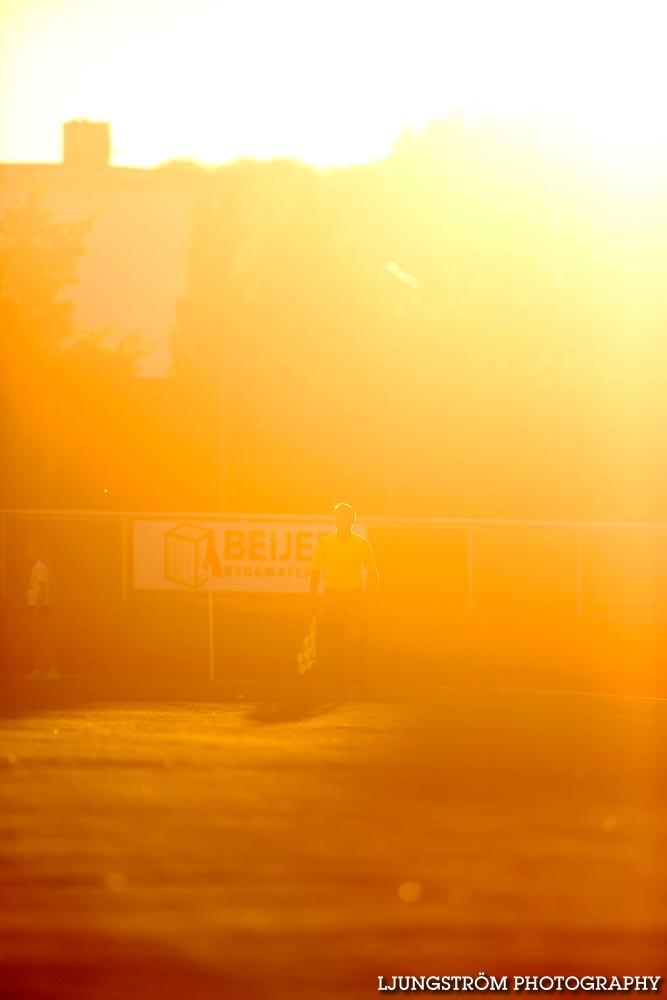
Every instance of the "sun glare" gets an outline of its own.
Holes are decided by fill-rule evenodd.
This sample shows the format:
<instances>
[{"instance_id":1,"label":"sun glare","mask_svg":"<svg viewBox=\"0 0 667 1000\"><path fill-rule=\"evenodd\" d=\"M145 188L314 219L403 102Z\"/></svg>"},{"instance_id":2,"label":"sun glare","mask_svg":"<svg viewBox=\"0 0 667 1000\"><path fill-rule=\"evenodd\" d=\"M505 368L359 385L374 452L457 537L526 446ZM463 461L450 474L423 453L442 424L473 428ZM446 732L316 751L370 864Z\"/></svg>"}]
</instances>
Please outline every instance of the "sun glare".
<instances>
[{"instance_id":1,"label":"sun glare","mask_svg":"<svg viewBox=\"0 0 667 1000\"><path fill-rule=\"evenodd\" d=\"M292 156L320 165L361 162L384 154L404 129L462 109L470 113L537 116L569 128L597 154L622 163L642 163L663 155L667 128L662 110L666 71L660 48L666 17L658 4L580 2L576 4L510 0L503 4L475 1L465 4L426 0L408 6L382 2L309 4L301 0L287 0L286 4L194 2L190 5L139 0L134 4L90 4L74 0L53 5L27 0L7 21L3 48L7 93L17 95L4 127L0 160L58 159L58 128L71 117L111 121L114 164L150 166L177 156L214 164L241 156ZM42 155L35 155L40 135Z\"/></svg>"}]
</instances>

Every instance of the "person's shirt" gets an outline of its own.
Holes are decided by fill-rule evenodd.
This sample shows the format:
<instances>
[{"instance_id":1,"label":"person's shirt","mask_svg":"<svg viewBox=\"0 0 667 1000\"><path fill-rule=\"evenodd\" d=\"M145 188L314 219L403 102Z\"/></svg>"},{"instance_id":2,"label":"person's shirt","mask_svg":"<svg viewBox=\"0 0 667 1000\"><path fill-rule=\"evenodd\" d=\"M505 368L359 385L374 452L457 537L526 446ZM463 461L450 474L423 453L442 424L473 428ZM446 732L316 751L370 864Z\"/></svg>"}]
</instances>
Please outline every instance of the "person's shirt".
<instances>
[{"instance_id":1,"label":"person's shirt","mask_svg":"<svg viewBox=\"0 0 667 1000\"><path fill-rule=\"evenodd\" d=\"M38 560L33 564L27 592L27 600L28 606L35 607L37 603L40 586L42 589L42 593L41 604L46 605L50 604L51 578L51 574L46 564L42 560Z\"/></svg>"},{"instance_id":2,"label":"person's shirt","mask_svg":"<svg viewBox=\"0 0 667 1000\"><path fill-rule=\"evenodd\" d=\"M376 561L372 547L366 538L353 532L348 536L341 536L337 532L320 536L316 544L311 563L311 570L324 570L324 585L326 590L363 590L363 568L368 572L376 572Z\"/></svg>"}]
</instances>

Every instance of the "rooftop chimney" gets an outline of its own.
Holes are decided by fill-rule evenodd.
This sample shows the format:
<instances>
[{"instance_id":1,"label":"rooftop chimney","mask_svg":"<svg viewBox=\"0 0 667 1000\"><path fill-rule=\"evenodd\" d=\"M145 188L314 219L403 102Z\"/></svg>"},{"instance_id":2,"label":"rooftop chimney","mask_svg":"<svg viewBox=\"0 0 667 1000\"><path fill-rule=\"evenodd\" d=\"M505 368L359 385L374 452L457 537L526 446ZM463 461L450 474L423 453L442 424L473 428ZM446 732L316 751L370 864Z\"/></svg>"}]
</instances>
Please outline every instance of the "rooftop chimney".
<instances>
[{"instance_id":1,"label":"rooftop chimney","mask_svg":"<svg viewBox=\"0 0 667 1000\"><path fill-rule=\"evenodd\" d=\"M93 168L100 167L108 167L110 158L110 127L108 123L100 122L91 122L87 120L76 120L65 123L63 127L63 162L66 166L87 167Z\"/></svg>"}]
</instances>

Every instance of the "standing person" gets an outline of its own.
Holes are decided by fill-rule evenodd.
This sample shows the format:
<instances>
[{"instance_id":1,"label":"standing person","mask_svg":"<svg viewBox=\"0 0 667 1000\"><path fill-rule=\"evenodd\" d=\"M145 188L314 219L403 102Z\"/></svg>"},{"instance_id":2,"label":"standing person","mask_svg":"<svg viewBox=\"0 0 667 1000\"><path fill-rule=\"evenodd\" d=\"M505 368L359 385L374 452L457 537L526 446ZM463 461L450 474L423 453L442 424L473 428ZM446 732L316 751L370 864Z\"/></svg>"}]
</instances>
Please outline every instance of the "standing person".
<instances>
[{"instance_id":1,"label":"standing person","mask_svg":"<svg viewBox=\"0 0 667 1000\"><path fill-rule=\"evenodd\" d=\"M52 588L52 575L45 545L41 539L32 537L27 546L27 554L32 566L27 592L29 638L32 658L33 674L39 677L54 678L59 676L55 666L52 636L51 614Z\"/></svg>"},{"instance_id":2,"label":"standing person","mask_svg":"<svg viewBox=\"0 0 667 1000\"><path fill-rule=\"evenodd\" d=\"M309 579L309 590L313 613L317 607L317 595L321 575L324 571L323 619L319 632L318 651L322 654L325 670L333 680L335 692L342 690L351 678L362 691L367 691L364 664L368 607L368 597L375 595L378 588L378 574L374 552L368 540L352 530L356 519L356 511L348 503L338 503L334 508L336 532L319 537L312 557ZM366 592L364 588L362 569L366 570Z\"/></svg>"}]
</instances>

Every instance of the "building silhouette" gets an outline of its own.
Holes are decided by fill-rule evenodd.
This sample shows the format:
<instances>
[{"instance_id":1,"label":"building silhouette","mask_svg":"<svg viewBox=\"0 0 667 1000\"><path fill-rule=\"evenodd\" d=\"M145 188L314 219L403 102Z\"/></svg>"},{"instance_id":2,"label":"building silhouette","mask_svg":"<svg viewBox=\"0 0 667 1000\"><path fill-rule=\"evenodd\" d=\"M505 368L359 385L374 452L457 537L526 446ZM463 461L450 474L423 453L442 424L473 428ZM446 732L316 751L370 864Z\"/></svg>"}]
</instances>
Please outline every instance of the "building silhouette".
<instances>
[{"instance_id":1,"label":"building silhouette","mask_svg":"<svg viewBox=\"0 0 667 1000\"><path fill-rule=\"evenodd\" d=\"M220 430L216 399L195 386L170 376L169 340L176 300L181 293L185 274L185 251L191 210L210 185L213 175L200 168L185 170L176 166L151 169L115 167L110 164L111 139L109 124L77 120L64 124L62 163L0 163L0 216L36 188L43 193L45 205L57 222L78 221L93 216L93 225L86 241L86 253L79 265L78 281L65 291L74 306L75 326L82 331L110 329L109 343L135 332L153 347L141 362L140 377L104 384L81 382L76 388L79 419L67 436L52 443L50 469L46 472L45 443L17 424L10 411L2 411L3 436L2 457L4 474L0 486L0 506L12 508L154 509L166 507L211 509L219 502Z\"/></svg>"},{"instance_id":2,"label":"building silhouette","mask_svg":"<svg viewBox=\"0 0 667 1000\"><path fill-rule=\"evenodd\" d=\"M66 166L99 167L106 167L110 165L111 142L109 123L101 122L91 122L87 120L66 122L63 127L63 162Z\"/></svg>"},{"instance_id":3,"label":"building silhouette","mask_svg":"<svg viewBox=\"0 0 667 1000\"><path fill-rule=\"evenodd\" d=\"M173 320L175 301L182 292L185 273L185 252L191 209L208 189L215 175L197 166L186 170L176 164L150 169L119 167L110 164L111 135L108 123L72 120L63 126L63 154L61 163L0 163L0 215L18 203L30 190L39 189L45 194L45 204L59 222L95 217L87 243L87 252L80 265L79 282L67 291L74 305L77 324L86 329L112 328L120 337L136 331L153 346L143 365L142 374L157 376L167 374L170 362L169 335Z\"/></svg>"}]
</instances>

